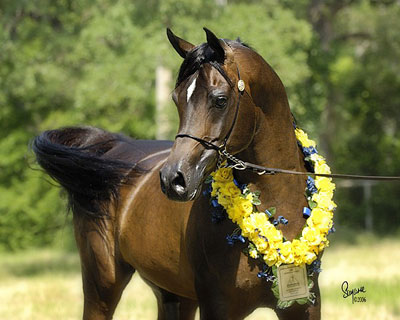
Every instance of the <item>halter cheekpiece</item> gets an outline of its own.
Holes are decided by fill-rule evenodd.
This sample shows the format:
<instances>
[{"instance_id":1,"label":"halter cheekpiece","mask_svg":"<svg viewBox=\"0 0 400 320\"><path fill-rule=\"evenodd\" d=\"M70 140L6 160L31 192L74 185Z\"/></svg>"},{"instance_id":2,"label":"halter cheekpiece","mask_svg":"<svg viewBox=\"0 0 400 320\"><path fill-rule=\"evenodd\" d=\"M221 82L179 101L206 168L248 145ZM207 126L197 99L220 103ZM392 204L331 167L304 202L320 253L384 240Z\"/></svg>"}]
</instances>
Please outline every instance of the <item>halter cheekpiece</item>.
<instances>
[{"instance_id":1,"label":"halter cheekpiece","mask_svg":"<svg viewBox=\"0 0 400 320\"><path fill-rule=\"evenodd\" d=\"M222 144L219 146L214 143L187 133L181 133L176 135L175 138L189 138L194 140L200 143L204 148L216 150L218 152L219 158L218 156L217 168L221 167L222 161L222 156L235 162L244 163L227 152L226 148L228 139L233 131L235 124L237 120L241 97L245 92L245 83L240 77L240 72L238 67L236 64L238 79L237 85L238 91L238 97L236 105L235 114L230 128L228 132L223 140ZM233 91L235 87L233 84L232 80L222 71L221 67L218 63L214 62L210 62L211 66L213 66L227 81L232 89ZM241 169L239 164L231 167Z\"/></svg>"}]
</instances>

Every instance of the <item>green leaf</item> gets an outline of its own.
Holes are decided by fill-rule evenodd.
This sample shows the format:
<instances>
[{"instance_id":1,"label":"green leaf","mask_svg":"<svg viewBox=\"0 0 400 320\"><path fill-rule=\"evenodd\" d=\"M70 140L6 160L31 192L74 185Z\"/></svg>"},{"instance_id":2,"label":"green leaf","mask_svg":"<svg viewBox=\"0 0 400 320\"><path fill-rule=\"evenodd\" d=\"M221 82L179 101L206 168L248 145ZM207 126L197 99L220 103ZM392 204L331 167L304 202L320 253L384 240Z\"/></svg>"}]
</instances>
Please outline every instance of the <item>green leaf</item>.
<instances>
[{"instance_id":1,"label":"green leaf","mask_svg":"<svg viewBox=\"0 0 400 320\"><path fill-rule=\"evenodd\" d=\"M249 251L252 250L256 249L256 247L253 243L249 241L248 248Z\"/></svg>"},{"instance_id":2,"label":"green leaf","mask_svg":"<svg viewBox=\"0 0 400 320\"><path fill-rule=\"evenodd\" d=\"M276 278L277 280L277 268L275 265L271 267L273 274Z\"/></svg>"},{"instance_id":3,"label":"green leaf","mask_svg":"<svg viewBox=\"0 0 400 320\"><path fill-rule=\"evenodd\" d=\"M206 178L205 183L207 184L211 183L213 180L212 176L210 175Z\"/></svg>"},{"instance_id":4,"label":"green leaf","mask_svg":"<svg viewBox=\"0 0 400 320\"><path fill-rule=\"evenodd\" d=\"M253 198L252 203L254 205L260 205L261 203L261 201L257 198Z\"/></svg>"},{"instance_id":5,"label":"green leaf","mask_svg":"<svg viewBox=\"0 0 400 320\"><path fill-rule=\"evenodd\" d=\"M279 299L279 288L277 278L276 278L273 283L273 284L271 288L271 290L276 298Z\"/></svg>"},{"instance_id":6,"label":"green leaf","mask_svg":"<svg viewBox=\"0 0 400 320\"><path fill-rule=\"evenodd\" d=\"M309 303L309 299L308 297L304 297L304 298L297 299L295 300L298 304L303 305L307 303L308 301Z\"/></svg>"},{"instance_id":7,"label":"green leaf","mask_svg":"<svg viewBox=\"0 0 400 320\"><path fill-rule=\"evenodd\" d=\"M310 293L310 294L308 298L307 298L310 303L313 304L315 303L316 297L315 293L311 292Z\"/></svg>"},{"instance_id":8,"label":"green leaf","mask_svg":"<svg viewBox=\"0 0 400 320\"><path fill-rule=\"evenodd\" d=\"M270 213L272 218L276 213L276 207L272 207L268 209L267 209Z\"/></svg>"},{"instance_id":9,"label":"green leaf","mask_svg":"<svg viewBox=\"0 0 400 320\"><path fill-rule=\"evenodd\" d=\"M296 301L294 300L284 301L278 300L277 305L278 308L280 309L284 309L289 307Z\"/></svg>"},{"instance_id":10,"label":"green leaf","mask_svg":"<svg viewBox=\"0 0 400 320\"><path fill-rule=\"evenodd\" d=\"M309 200L308 203L311 210L315 208L317 205L317 203L311 200Z\"/></svg>"},{"instance_id":11,"label":"green leaf","mask_svg":"<svg viewBox=\"0 0 400 320\"><path fill-rule=\"evenodd\" d=\"M313 280L309 278L308 281L308 288L311 289L313 288L314 284Z\"/></svg>"}]
</instances>

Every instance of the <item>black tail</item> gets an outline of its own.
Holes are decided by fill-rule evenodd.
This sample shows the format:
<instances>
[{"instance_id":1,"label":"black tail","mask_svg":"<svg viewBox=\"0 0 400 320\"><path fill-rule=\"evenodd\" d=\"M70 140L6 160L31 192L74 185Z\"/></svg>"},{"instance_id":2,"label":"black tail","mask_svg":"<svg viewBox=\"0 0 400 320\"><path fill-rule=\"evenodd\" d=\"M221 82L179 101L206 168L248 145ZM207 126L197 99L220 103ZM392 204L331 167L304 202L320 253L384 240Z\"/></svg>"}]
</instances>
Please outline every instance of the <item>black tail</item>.
<instances>
[{"instance_id":1,"label":"black tail","mask_svg":"<svg viewBox=\"0 0 400 320\"><path fill-rule=\"evenodd\" d=\"M34 139L32 143L32 148L36 156L37 161L43 169L68 192L69 208L74 211L78 210L91 217L98 218L108 215L108 205L111 200L117 200L119 194L118 189L126 180L127 175L136 164L108 158L102 156L124 138L122 136L91 127L73 127L56 130L45 131Z\"/></svg>"}]
</instances>

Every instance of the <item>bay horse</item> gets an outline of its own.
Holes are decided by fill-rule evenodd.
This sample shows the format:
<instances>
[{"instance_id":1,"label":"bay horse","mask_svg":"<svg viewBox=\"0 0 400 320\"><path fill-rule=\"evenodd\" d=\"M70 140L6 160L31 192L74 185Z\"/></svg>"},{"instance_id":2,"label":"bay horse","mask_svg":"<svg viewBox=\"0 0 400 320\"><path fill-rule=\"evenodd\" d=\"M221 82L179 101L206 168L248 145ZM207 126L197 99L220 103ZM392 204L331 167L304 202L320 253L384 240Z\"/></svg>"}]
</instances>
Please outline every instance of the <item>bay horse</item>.
<instances>
[{"instance_id":1,"label":"bay horse","mask_svg":"<svg viewBox=\"0 0 400 320\"><path fill-rule=\"evenodd\" d=\"M285 310L276 308L277 300L271 291L271 283L257 276L263 265L242 252L247 244L239 243L229 247L225 238L238 227L228 219L216 223L212 219L209 195L203 195L204 181L223 159L215 146L224 146L228 152L245 161L261 165L306 172L303 154L297 143L293 126L293 119L284 87L278 76L259 54L240 41L219 39L206 28L207 42L196 46L178 37L167 29L169 41L183 60L172 97L177 107L180 120L178 134L174 142L137 140L91 127L73 127L47 131L35 138L32 145L38 162L67 192L69 206L72 210L75 236L80 255L84 296L83 319L111 319L124 289L136 270L153 291L158 302L158 319L193 319L199 306L201 319L242 319L259 307L273 308L280 319L320 319L320 297L317 272L313 279L315 284L312 290L316 297L315 304L295 304ZM289 224L280 226L285 238L291 240L300 233L305 223L300 210L307 205L304 193L307 178L296 176L261 176L251 172L235 171L236 178L253 190L261 191L259 212L273 206L289 220ZM244 87L239 90L236 84L240 81Z\"/></svg>"}]
</instances>

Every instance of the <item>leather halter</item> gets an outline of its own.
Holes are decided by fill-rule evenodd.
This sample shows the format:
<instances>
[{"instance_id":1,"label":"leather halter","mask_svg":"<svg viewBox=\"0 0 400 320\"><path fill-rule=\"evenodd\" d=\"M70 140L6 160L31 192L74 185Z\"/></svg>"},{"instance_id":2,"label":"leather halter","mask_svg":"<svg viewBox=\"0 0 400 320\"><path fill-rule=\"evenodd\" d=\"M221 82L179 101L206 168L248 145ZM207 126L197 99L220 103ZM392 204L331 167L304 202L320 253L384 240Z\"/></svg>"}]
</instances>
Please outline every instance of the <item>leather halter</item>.
<instances>
[{"instance_id":1,"label":"leather halter","mask_svg":"<svg viewBox=\"0 0 400 320\"><path fill-rule=\"evenodd\" d=\"M241 97L245 91L243 87L242 91L238 86L238 97L236 105L235 114L232 123L228 132L223 140L222 145L218 146L212 142L195 136L187 133L181 133L176 135L175 138L189 138L194 140L198 142L203 145L206 149L212 149L218 152L219 156L226 153L226 148L227 142L230 136L233 131L235 124L237 120L240 103ZM209 62L211 66L213 66L225 79L233 90L235 87L233 83L225 73L219 64L215 62ZM238 77L238 84L241 80L243 84L243 81L240 77L240 72L238 66L236 65ZM220 161L217 162L220 164Z\"/></svg>"}]
</instances>

